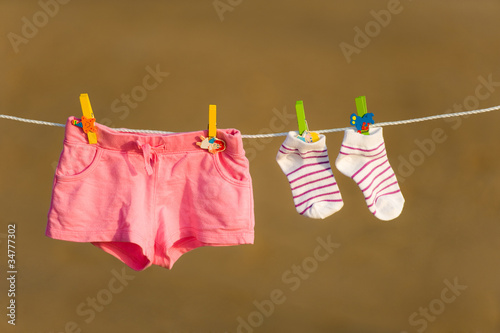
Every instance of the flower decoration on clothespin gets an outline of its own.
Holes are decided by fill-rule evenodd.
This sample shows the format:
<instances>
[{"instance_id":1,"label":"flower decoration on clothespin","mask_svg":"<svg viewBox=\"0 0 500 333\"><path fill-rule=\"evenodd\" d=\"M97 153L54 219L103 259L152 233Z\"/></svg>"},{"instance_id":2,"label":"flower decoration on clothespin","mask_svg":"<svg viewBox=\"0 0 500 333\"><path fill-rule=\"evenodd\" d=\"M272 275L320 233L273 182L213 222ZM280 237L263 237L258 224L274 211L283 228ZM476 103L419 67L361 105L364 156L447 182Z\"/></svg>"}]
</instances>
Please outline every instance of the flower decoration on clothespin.
<instances>
[{"instance_id":1,"label":"flower decoration on clothespin","mask_svg":"<svg viewBox=\"0 0 500 333\"><path fill-rule=\"evenodd\" d=\"M296 104L296 111L299 130L299 136L297 136L297 138L307 143L310 143L315 142L319 140L319 135L315 132L311 132L309 131L307 122L305 118L305 112L304 108L303 101L297 101Z\"/></svg>"},{"instance_id":2,"label":"flower decoration on clothespin","mask_svg":"<svg viewBox=\"0 0 500 333\"><path fill-rule=\"evenodd\" d=\"M95 125L95 118L87 118L84 116L82 116L81 120L73 120L73 125L77 126L83 129L84 133L88 134L90 132L97 132L97 128Z\"/></svg>"},{"instance_id":3,"label":"flower decoration on clothespin","mask_svg":"<svg viewBox=\"0 0 500 333\"><path fill-rule=\"evenodd\" d=\"M91 106L89 99L88 94L80 94L80 101L83 115L80 120L73 120L73 125L83 128L84 133L86 133L90 144L97 144L97 127L95 124L95 118Z\"/></svg>"},{"instance_id":4,"label":"flower decoration on clothespin","mask_svg":"<svg viewBox=\"0 0 500 333\"><path fill-rule=\"evenodd\" d=\"M201 142L195 142L199 147L203 149L207 149L209 152L213 154L224 151L226 148L226 142L216 137L217 132L216 125L216 105L209 105L209 116L208 133L208 137L200 136Z\"/></svg>"},{"instance_id":5,"label":"flower decoration on clothespin","mask_svg":"<svg viewBox=\"0 0 500 333\"><path fill-rule=\"evenodd\" d=\"M357 110L357 114L351 114L350 123L356 127L358 133L366 135L369 135L369 125L374 123L373 116L375 115L372 113L367 113L366 98L365 96L360 96L355 99L356 106Z\"/></svg>"}]
</instances>

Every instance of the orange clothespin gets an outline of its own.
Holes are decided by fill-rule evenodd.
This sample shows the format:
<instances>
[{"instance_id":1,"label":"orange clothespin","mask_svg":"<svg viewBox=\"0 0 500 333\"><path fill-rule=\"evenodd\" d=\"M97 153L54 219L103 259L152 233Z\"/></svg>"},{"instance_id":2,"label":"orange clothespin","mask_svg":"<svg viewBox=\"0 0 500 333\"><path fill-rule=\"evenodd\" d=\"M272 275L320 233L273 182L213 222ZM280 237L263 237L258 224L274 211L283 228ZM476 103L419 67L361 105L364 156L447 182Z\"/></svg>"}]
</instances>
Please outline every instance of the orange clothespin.
<instances>
[{"instance_id":1,"label":"orange clothespin","mask_svg":"<svg viewBox=\"0 0 500 333\"><path fill-rule=\"evenodd\" d=\"M89 144L97 144L97 128L95 125L95 119L90 102L88 94L80 94L80 101L83 115L80 122L74 120L72 124L82 128L84 132L88 135Z\"/></svg>"}]
</instances>

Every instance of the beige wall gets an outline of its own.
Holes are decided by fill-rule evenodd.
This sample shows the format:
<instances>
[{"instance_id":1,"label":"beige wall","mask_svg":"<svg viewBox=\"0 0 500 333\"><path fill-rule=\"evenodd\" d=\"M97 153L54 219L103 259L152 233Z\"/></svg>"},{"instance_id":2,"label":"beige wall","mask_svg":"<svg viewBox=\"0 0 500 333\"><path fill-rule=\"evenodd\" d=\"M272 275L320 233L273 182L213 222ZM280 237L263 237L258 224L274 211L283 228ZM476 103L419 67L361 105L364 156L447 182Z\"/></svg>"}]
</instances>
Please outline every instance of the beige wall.
<instances>
[{"instance_id":1,"label":"beige wall","mask_svg":"<svg viewBox=\"0 0 500 333\"><path fill-rule=\"evenodd\" d=\"M345 201L344 209L323 221L307 219L295 213L288 182L274 159L283 137L265 143L245 139L254 185L256 225L255 245L220 248L202 248L182 256L171 271L156 266L136 273L118 260L90 245L52 240L44 236L54 170L62 145L63 129L0 120L0 199L1 203L0 234L7 234L7 224L17 224L17 326L7 325L8 286L4 277L0 282L0 332L236 332L241 317L257 326L240 332L338 332L347 333L428 332L481 333L500 332L500 179L498 154L500 111L449 122L441 120L383 129L390 161L397 174L407 203L400 218L389 222L379 221L369 213L358 185L333 168ZM311 130L348 126L349 115L355 111L354 98L366 94L368 107L378 122L413 118L453 111L454 104L465 109L500 105L499 15L500 2L496 1L324 1L232 1L231 10L218 15L212 1L73 1L48 8L53 17L46 15L38 1L0 1L0 113L61 123L70 115L80 115L79 93L88 92L97 118L115 127L185 131L206 129L208 104L218 104L218 127L234 127L249 135L274 127L281 131L295 130L294 103L302 98ZM133 107L125 107L120 98L142 84L148 66L170 74ZM289 271L314 254L319 238L341 245L302 278ZM97 311L87 304L89 298L106 299L108 284L122 269L129 278L126 286ZM356 26L363 30L368 23L372 36L369 41L358 37L358 50L346 58L339 45L355 45ZM342 140L341 132L326 135L331 163L335 160ZM280 301L269 316L258 314L256 303L268 306L271 298ZM0 237L0 268L6 272L7 241ZM383 28L372 15L388 8L393 12ZM491 88L477 88L488 76L496 83ZM416 142L426 142L432 151L426 156ZM447 285L455 282L468 288L452 292ZM445 139L429 144L437 130ZM39 27L30 31L27 25L35 19ZM418 312L430 307L428 318ZM402 160L413 161L412 171ZM293 118L278 118L284 112Z\"/></svg>"}]
</instances>

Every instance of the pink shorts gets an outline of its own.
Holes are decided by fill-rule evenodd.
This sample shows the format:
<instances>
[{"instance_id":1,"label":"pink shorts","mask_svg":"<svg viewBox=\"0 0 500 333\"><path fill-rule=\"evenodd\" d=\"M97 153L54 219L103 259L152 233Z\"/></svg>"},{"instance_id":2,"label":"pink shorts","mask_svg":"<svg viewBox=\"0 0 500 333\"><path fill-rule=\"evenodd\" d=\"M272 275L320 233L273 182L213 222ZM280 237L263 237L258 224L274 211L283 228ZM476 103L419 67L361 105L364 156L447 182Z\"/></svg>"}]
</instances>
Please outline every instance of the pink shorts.
<instances>
[{"instance_id":1,"label":"pink shorts","mask_svg":"<svg viewBox=\"0 0 500 333\"><path fill-rule=\"evenodd\" d=\"M64 145L56 171L46 233L50 238L78 242L89 242L116 257L135 270L141 270L153 264L170 269L183 253L201 246L226 246L242 244L252 244L254 239L254 220L252 187L248 161L245 156L240 131L233 129L217 129L217 136L228 144L225 151L213 154L195 145L201 135L207 136L207 131L167 134L140 134L119 132L98 123L98 144L90 144L82 129L70 123L75 117L70 117L66 125Z\"/></svg>"}]
</instances>

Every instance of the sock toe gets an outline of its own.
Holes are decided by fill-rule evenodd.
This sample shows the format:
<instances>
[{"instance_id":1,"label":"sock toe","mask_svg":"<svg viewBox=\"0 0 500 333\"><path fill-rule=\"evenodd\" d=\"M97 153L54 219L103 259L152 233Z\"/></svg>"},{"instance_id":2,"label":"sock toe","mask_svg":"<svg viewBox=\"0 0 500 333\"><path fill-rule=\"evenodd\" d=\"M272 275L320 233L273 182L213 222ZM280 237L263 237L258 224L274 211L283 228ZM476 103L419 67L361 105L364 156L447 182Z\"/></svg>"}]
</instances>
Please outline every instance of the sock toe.
<instances>
[{"instance_id":1,"label":"sock toe","mask_svg":"<svg viewBox=\"0 0 500 333\"><path fill-rule=\"evenodd\" d=\"M375 206L377 211L373 214L381 220L388 221L394 219L400 215L403 209L404 203L404 196L399 192L388 196L379 198Z\"/></svg>"},{"instance_id":2,"label":"sock toe","mask_svg":"<svg viewBox=\"0 0 500 333\"><path fill-rule=\"evenodd\" d=\"M343 206L343 201L330 202L326 201L322 201L322 202L315 203L304 215L305 215L311 218L320 219L324 219L335 213L340 210Z\"/></svg>"}]
</instances>

